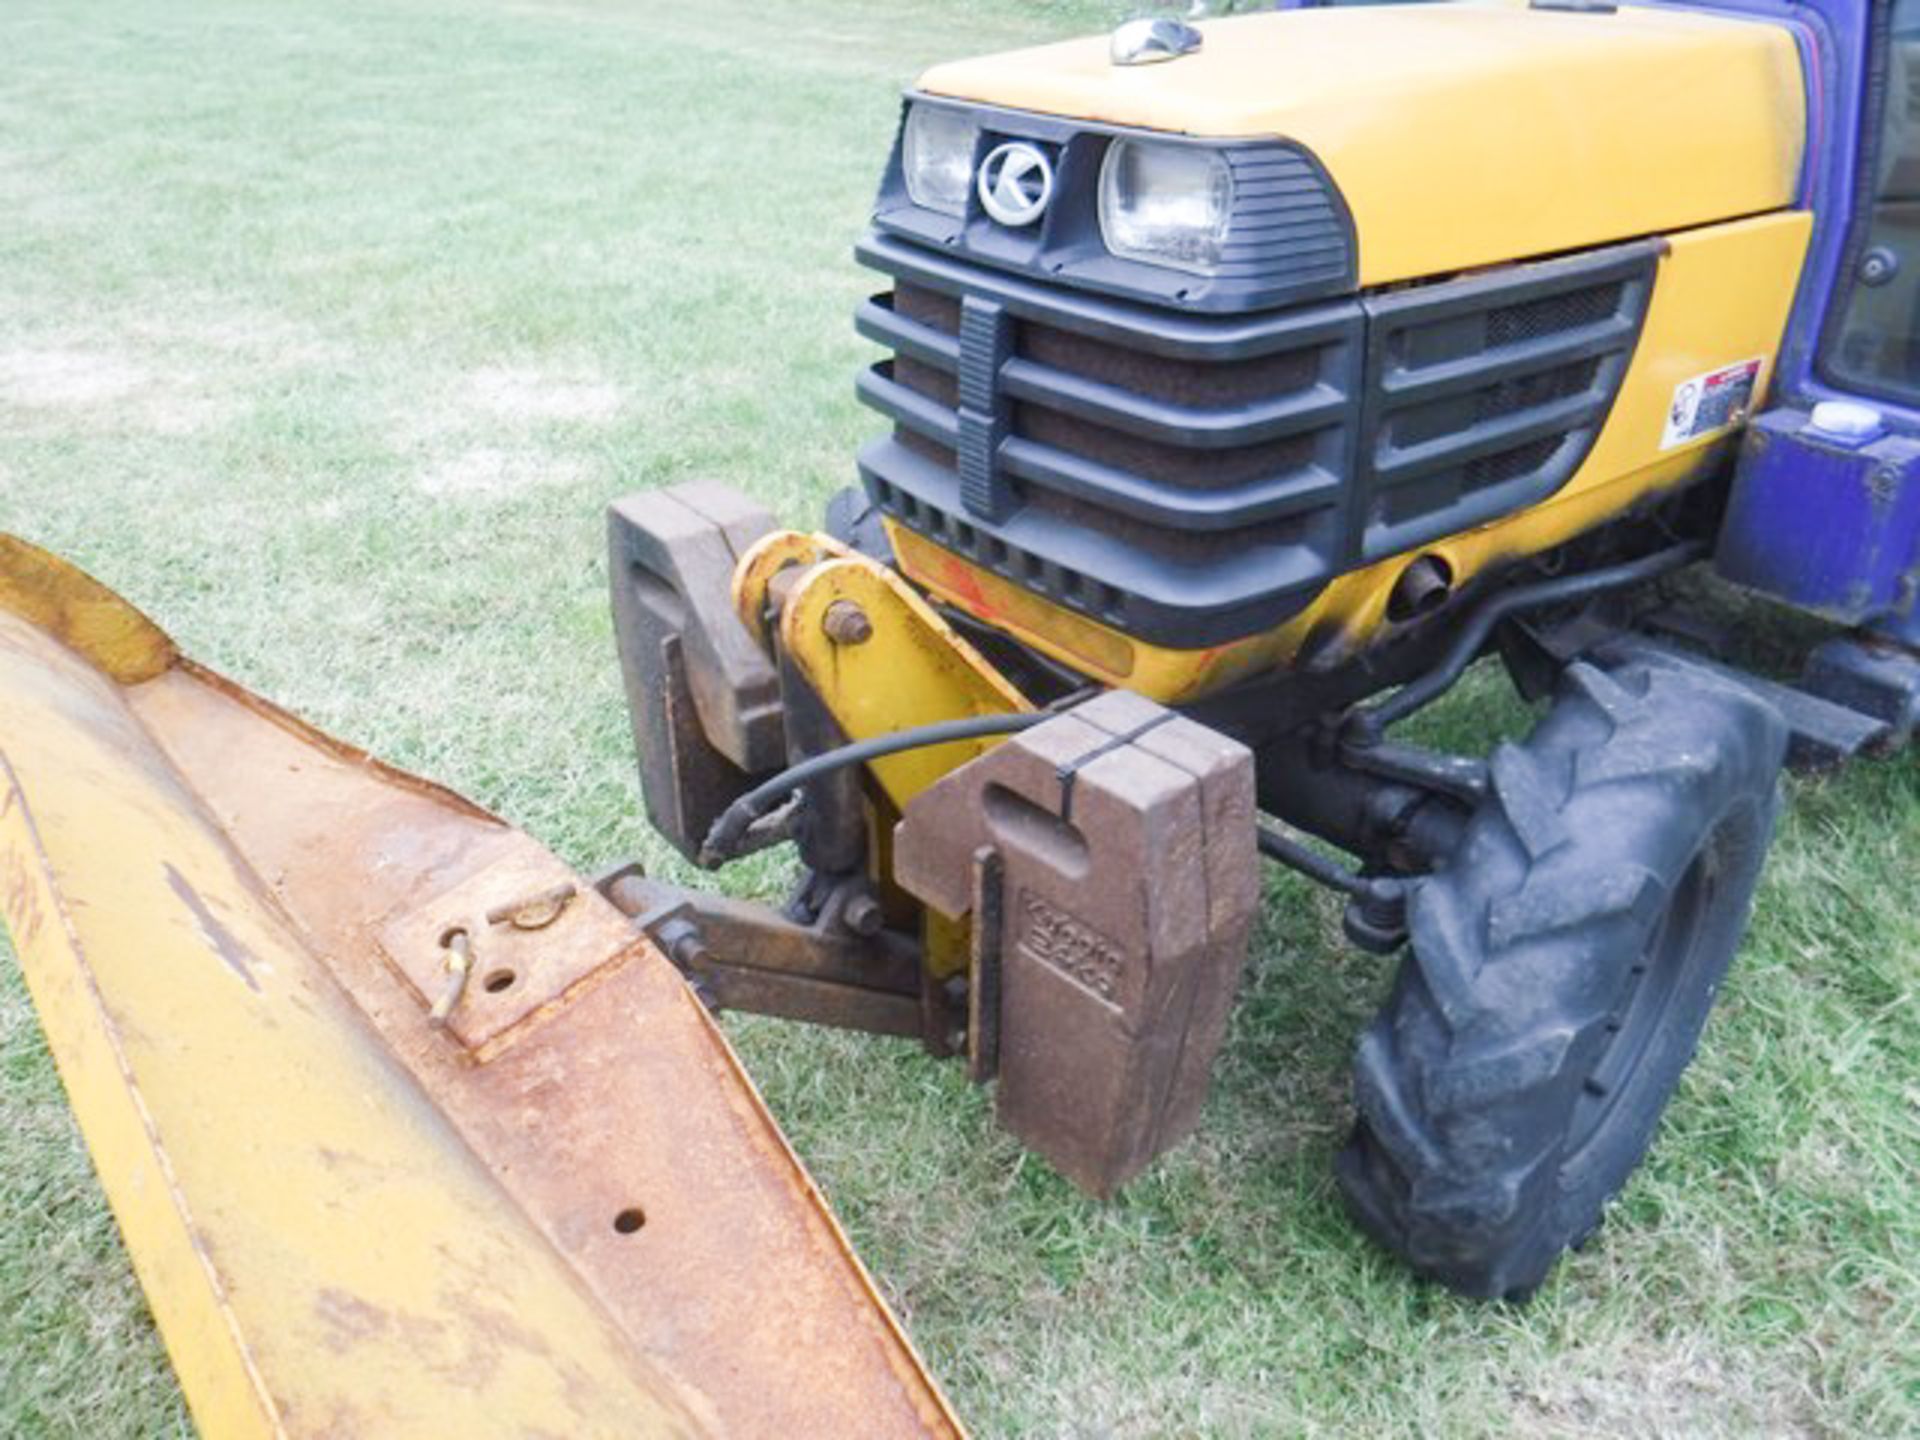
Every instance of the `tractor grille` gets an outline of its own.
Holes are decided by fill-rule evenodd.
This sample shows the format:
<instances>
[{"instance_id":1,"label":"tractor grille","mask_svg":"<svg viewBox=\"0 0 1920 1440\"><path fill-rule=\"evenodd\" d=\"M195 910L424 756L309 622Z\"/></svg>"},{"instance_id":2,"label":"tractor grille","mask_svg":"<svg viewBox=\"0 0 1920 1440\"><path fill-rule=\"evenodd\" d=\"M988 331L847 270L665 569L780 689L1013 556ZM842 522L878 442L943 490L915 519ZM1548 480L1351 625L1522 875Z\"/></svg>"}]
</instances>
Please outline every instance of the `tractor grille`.
<instances>
[{"instance_id":1,"label":"tractor grille","mask_svg":"<svg viewBox=\"0 0 1920 1440\"><path fill-rule=\"evenodd\" d=\"M1634 246L1590 256L1398 292L1368 301L1369 348L1367 434L1356 483L1365 500L1357 543L1360 562L1383 558L1536 503L1560 488L1583 460L1619 389L1650 295L1654 260L1648 247Z\"/></svg>"},{"instance_id":2,"label":"tractor grille","mask_svg":"<svg viewBox=\"0 0 1920 1440\"><path fill-rule=\"evenodd\" d=\"M1617 391L1650 294L1655 250L1642 245L1358 300L1241 317L1188 316L1082 295L983 270L890 237L873 236L860 248L862 261L893 276L894 288L859 307L858 330L893 351L860 378L861 398L893 421L893 434L861 451L862 478L879 506L907 527L1028 589L1150 641L1188 647L1220 643L1284 621L1336 574L1537 502L1564 484L1586 452Z\"/></svg>"}]
</instances>

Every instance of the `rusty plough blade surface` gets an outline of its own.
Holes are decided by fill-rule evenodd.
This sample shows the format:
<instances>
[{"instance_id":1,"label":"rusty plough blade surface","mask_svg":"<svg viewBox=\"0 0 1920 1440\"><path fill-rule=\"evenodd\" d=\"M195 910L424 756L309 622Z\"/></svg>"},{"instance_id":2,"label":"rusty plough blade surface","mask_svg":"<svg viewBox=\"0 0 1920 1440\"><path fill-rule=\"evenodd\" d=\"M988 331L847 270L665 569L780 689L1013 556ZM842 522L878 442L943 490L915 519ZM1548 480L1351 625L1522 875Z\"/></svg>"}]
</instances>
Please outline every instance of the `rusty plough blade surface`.
<instances>
[{"instance_id":1,"label":"rusty plough blade surface","mask_svg":"<svg viewBox=\"0 0 1920 1440\"><path fill-rule=\"evenodd\" d=\"M199 1427L210 1436L958 1435L959 1427L719 1032L669 963L604 899L535 841L458 797L337 743L183 657L140 613L56 558L0 535L0 904L63 1080Z\"/></svg>"}]
</instances>

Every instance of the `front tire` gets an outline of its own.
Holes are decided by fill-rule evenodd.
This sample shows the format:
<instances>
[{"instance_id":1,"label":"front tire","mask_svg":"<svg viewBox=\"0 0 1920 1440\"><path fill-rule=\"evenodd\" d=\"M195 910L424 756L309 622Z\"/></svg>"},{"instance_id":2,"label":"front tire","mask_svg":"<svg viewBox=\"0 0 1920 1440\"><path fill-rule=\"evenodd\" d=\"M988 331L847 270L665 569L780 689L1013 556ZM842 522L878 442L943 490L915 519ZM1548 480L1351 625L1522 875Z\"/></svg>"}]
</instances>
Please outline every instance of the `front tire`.
<instances>
[{"instance_id":1,"label":"front tire","mask_svg":"<svg viewBox=\"0 0 1920 1440\"><path fill-rule=\"evenodd\" d=\"M1563 1251L1584 1242L1649 1145L1660 1115L1693 1054L1721 980L1742 937L1775 819L1787 729L1774 709L1738 685L1690 668L1635 662L1611 674L1581 663L1569 668L1554 706L1526 741L1494 752L1491 789L1450 860L1411 892L1410 947L1389 1001L1363 1034L1356 1060L1357 1127L1335 1164L1343 1191L1364 1228L1417 1270L1471 1297L1522 1299L1539 1285Z\"/></svg>"}]
</instances>

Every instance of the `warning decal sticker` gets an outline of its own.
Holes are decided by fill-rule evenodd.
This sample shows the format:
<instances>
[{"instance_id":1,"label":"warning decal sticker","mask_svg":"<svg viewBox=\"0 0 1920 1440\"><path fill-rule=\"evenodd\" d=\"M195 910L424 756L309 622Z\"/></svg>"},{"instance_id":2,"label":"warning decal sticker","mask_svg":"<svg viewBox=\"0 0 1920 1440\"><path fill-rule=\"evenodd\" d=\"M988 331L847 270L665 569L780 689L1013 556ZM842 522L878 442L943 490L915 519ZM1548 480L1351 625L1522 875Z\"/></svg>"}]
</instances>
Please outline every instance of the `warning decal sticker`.
<instances>
[{"instance_id":1,"label":"warning decal sticker","mask_svg":"<svg viewBox=\"0 0 1920 1440\"><path fill-rule=\"evenodd\" d=\"M1661 446L1665 450L1742 422L1749 414L1763 360L1755 358L1686 380L1676 387L1669 409Z\"/></svg>"}]
</instances>

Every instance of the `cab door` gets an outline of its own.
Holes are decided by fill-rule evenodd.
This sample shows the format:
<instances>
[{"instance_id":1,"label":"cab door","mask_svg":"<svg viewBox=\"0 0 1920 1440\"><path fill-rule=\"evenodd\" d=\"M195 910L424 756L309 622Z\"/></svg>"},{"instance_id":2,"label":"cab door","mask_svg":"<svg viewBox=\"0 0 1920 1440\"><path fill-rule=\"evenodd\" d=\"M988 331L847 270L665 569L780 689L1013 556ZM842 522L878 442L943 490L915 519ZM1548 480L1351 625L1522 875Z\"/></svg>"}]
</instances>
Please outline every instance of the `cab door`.
<instances>
[{"instance_id":1,"label":"cab door","mask_svg":"<svg viewBox=\"0 0 1920 1440\"><path fill-rule=\"evenodd\" d=\"M1867 88L1863 116L1861 194L1853 222L1852 261L1837 285L1818 368L1835 389L1885 399L1903 406L1920 405L1920 0L1893 0L1888 30L1871 61L1879 70Z\"/></svg>"}]
</instances>

